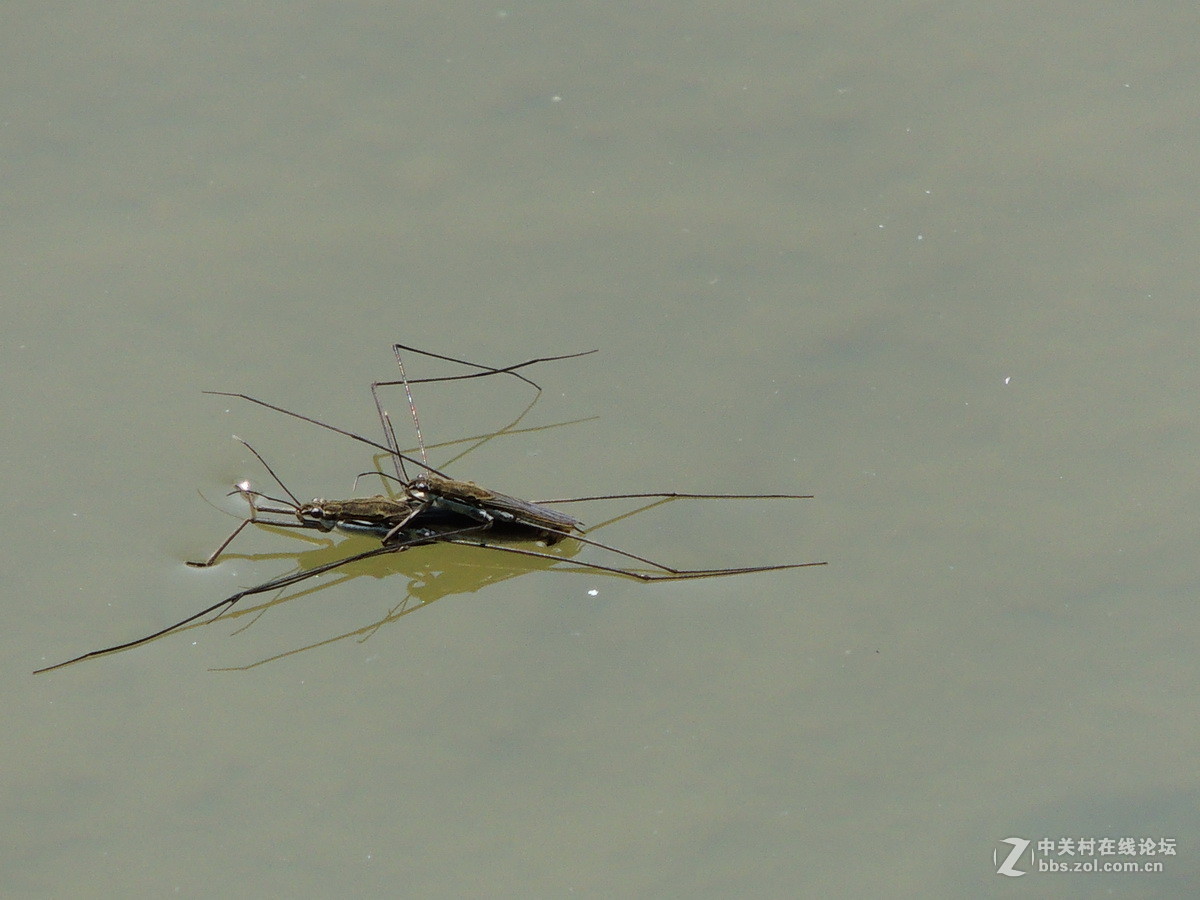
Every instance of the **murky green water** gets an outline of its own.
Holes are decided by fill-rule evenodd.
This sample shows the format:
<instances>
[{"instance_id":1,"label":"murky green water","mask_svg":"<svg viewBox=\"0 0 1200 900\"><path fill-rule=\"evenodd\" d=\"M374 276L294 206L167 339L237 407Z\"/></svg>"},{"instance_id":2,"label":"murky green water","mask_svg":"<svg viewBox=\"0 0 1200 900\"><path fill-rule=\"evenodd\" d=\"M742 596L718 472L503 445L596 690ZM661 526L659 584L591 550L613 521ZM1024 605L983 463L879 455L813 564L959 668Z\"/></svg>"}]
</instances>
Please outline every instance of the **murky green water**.
<instances>
[{"instance_id":1,"label":"murky green water","mask_svg":"<svg viewBox=\"0 0 1200 900\"><path fill-rule=\"evenodd\" d=\"M842 4L448 7L353 4L219 8L46 5L16 11L3 33L3 371L7 505L2 890L6 896L275 895L980 896L1031 884L1038 895L1182 894L1197 874L1194 768L1198 742L1193 474L1196 321L1194 17L1168 6L1083 11L1076 5L847 8ZM633 490L814 491L805 503L674 505L602 529L604 540L685 567L828 559L826 569L650 586L466 550L432 548L325 578L310 592L124 653L34 678L32 668L160 628L245 586L367 546L318 544L263 531L239 538L240 555L209 571L187 569L233 527L230 484L266 476L230 433L249 439L300 496L343 496L373 460L365 447L201 389L241 391L376 435L367 383L392 376L392 340L498 363L598 346L597 356L542 367L545 395L522 425L560 427L497 439L453 463L455 474L531 498ZM1175 838L1163 875L1000 877L992 856L1008 838ZM476 383L417 393L426 438L442 442L502 427L529 399L521 386Z\"/></svg>"}]
</instances>

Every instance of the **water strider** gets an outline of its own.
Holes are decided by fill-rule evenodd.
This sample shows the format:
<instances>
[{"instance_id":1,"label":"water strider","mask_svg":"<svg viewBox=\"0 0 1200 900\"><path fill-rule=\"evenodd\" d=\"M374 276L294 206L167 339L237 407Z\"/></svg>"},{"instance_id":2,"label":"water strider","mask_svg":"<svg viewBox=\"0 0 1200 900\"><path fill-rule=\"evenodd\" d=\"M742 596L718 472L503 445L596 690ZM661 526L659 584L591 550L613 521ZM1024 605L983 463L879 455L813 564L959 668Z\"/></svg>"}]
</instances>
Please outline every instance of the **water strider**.
<instances>
[{"instance_id":1,"label":"water strider","mask_svg":"<svg viewBox=\"0 0 1200 900\"><path fill-rule=\"evenodd\" d=\"M256 520L254 497L263 496L242 487L233 491L246 498L252 515L239 524L232 534L203 562L187 562L192 567L212 566L224 550L248 524L265 524L287 527L311 528L327 532L336 529L345 533L377 536L386 544L396 541L413 518L420 517L426 521L446 516L432 516L433 511L383 495L342 501L318 499L302 505L254 448L237 438L255 455L274 480L290 498L291 502L269 498L265 498L289 507L288 510L258 510L265 512L294 515L299 522L263 522ZM535 388L534 403L542 390L539 385L523 375L517 370L540 363L575 358L596 352L595 350L550 357L540 357L502 368L494 368L423 351L418 353L476 368L481 371L460 375L416 380L410 383L456 381L499 374L509 374ZM389 444L385 446L339 428L305 419L341 434L352 437L382 451L392 459L400 475L406 459L440 475L427 464L425 446L418 433L422 462L402 454L376 392L377 388L392 382L376 382L371 387L380 419L386 422ZM242 398L290 415L296 414L244 395L210 391L204 393ZM532 407L532 402L516 420L496 434L502 433L514 427Z\"/></svg>"},{"instance_id":2,"label":"water strider","mask_svg":"<svg viewBox=\"0 0 1200 900\"><path fill-rule=\"evenodd\" d=\"M580 354L539 358L500 369L396 344L392 346L401 375L400 381L373 382L371 390L387 445L242 393L205 392L242 399L344 435L386 453L391 458L397 475L380 474L399 483L401 496L384 495L340 501L317 500L304 505L290 492L258 452L246 444L291 500L285 501L255 492L243 483L236 491L246 499L252 512L206 561L193 566L211 566L248 523L372 535L380 540L381 546L306 570L277 578L240 592L164 629L136 640L90 652L36 672L45 672L86 659L144 644L212 613L220 615L246 596L283 588L354 562L434 543L449 543L559 562L557 555L510 545L509 541L531 541L547 547L567 538L643 564L656 571L645 571L574 559L572 565L649 582L714 577L826 565L818 562L707 569L679 569L589 538L581 521L550 506L554 504L600 500L647 499L654 505L680 499L810 499L812 495L656 492L598 495L531 502L451 477L429 465L411 388L412 384L510 374L540 390L538 385L516 371L532 364L584 355ZM379 387L403 385L418 439L421 460L401 453L392 423L378 393ZM401 351L412 352L469 366L481 371L445 378L407 379ZM262 520L257 514L294 515L296 522ZM258 507L261 498L288 508ZM405 462L422 470L410 479Z\"/></svg>"},{"instance_id":3,"label":"water strider","mask_svg":"<svg viewBox=\"0 0 1200 900\"><path fill-rule=\"evenodd\" d=\"M325 564L276 578L237 593L154 633L123 643L92 651L54 665L35 670L33 674L40 674L85 660L145 644L212 614L221 615L245 597L286 587L354 562L407 549L475 530L475 523L463 523L439 510L425 510L407 499L384 495L344 500L317 499L303 504L286 486L266 461L250 444L235 436L260 462L290 500L275 498L250 489L249 482L240 483L231 494L239 494L248 504L250 513L204 562L187 562L192 567L210 567L247 525L254 524L285 528L313 529L325 533L335 530L345 533L377 537L382 542L380 547ZM421 379L413 383L460 380L496 374L509 374L531 385L540 393L541 387L516 371L533 364L586 355L594 350L581 353L539 358L502 368L495 368L454 360L481 370L470 374L440 378ZM536 539L537 533L517 528L512 536L516 539ZM390 455L391 449L355 435L359 439ZM282 520L263 519L260 513L295 517ZM259 500L266 500L286 508L259 506ZM531 403L518 419L500 431L511 428L533 407Z\"/></svg>"},{"instance_id":4,"label":"water strider","mask_svg":"<svg viewBox=\"0 0 1200 900\"><path fill-rule=\"evenodd\" d=\"M458 377L464 378L509 371L517 367L491 369L469 362L396 344L392 348L403 378L398 381L376 382L370 386L387 444L386 448L369 438L244 394L213 393L236 397L352 438L374 448L383 449L393 460L397 475L387 477L397 482L408 499L417 505L417 515L435 512L457 515L476 524L474 528L465 527L452 538L444 538L445 542L503 551L531 557L555 559L546 553L464 537L470 531L481 535L500 527L536 534L538 542L549 545L568 538L650 566L658 572L647 572L577 560L572 564L646 581L692 579L824 565L824 562L708 569L679 569L589 538L579 519L549 507L553 504L622 499L647 499L664 502L682 499L811 499L813 495L646 492L597 495L532 502L450 477L428 464L410 386L430 379L410 380L404 377L403 350L484 369L480 372ZM379 397L379 387L403 385L417 433L422 460L401 453L390 416ZM425 471L410 479L405 462Z\"/></svg>"}]
</instances>

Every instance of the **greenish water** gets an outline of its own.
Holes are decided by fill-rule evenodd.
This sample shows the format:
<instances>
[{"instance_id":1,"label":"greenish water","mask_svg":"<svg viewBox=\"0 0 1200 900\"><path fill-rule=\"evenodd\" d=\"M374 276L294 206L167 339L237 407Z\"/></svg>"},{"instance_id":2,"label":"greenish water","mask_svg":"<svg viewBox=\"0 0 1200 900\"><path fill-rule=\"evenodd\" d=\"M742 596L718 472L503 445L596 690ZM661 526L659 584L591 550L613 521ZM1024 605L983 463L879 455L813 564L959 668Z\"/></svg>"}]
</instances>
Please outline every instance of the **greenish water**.
<instances>
[{"instance_id":1,"label":"greenish water","mask_svg":"<svg viewBox=\"0 0 1200 900\"><path fill-rule=\"evenodd\" d=\"M4 34L5 229L0 270L7 552L0 890L7 896L187 895L628 896L991 895L1032 883L1038 895L1181 895L1195 881L1197 713L1194 480L1195 384L1194 17L1168 7L1016 10L981 4L848 9L842 4L445 7L356 4L220 8L48 5L15 12ZM239 537L240 556L206 572L186 568L232 528L231 484L267 478L230 433L251 441L300 497L346 495L371 453L335 435L200 390L242 391L375 436L368 383L393 376L393 340L496 364L598 346L599 355L542 368L543 397L524 424L561 427L497 439L454 462L454 474L529 498L637 490L812 491L804 503L673 505L606 526L602 539L681 567L829 560L827 568L651 586L443 547L363 566L296 596L129 652L34 678L31 669L155 630L248 585L358 549L260 532ZM1010 836L1176 838L1164 874L1002 878L992 852ZM529 395L509 385L474 383L417 393L431 444L496 429L520 412Z\"/></svg>"}]
</instances>

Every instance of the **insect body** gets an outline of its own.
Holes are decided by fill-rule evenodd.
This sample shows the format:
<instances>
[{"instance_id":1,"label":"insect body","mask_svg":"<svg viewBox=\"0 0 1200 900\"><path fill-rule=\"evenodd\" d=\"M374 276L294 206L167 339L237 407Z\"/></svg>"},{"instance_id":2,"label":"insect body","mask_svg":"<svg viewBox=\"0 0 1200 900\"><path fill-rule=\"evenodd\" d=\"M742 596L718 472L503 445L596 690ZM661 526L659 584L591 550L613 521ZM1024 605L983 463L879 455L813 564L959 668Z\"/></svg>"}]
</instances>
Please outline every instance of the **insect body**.
<instances>
[{"instance_id":1,"label":"insect body","mask_svg":"<svg viewBox=\"0 0 1200 900\"><path fill-rule=\"evenodd\" d=\"M404 485L409 498L424 504L431 511L448 511L478 522L484 531L495 527L516 526L526 529L539 541L547 545L552 545L567 537L583 534L582 522L572 516L544 506L484 488L471 482L452 480L430 475L422 475Z\"/></svg>"}]
</instances>

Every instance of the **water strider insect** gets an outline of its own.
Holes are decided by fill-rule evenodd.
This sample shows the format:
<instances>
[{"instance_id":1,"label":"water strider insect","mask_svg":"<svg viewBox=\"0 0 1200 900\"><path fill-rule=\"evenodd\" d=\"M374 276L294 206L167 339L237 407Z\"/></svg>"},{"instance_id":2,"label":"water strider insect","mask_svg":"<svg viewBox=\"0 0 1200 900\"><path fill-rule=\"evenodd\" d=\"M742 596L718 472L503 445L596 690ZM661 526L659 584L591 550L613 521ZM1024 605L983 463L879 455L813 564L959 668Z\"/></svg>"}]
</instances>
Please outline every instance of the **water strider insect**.
<instances>
[{"instance_id":1,"label":"water strider insect","mask_svg":"<svg viewBox=\"0 0 1200 900\"><path fill-rule=\"evenodd\" d=\"M386 544L396 543L412 520L419 518L426 523L447 517L386 495L346 500L317 499L302 505L254 448L237 438L250 450L289 497L292 502L264 496L240 486L233 492L242 495L250 507L251 516L239 524L228 538L203 562L187 562L192 567L211 567L226 548L248 524L264 524L286 527L310 528L326 532L336 529L345 533L377 536ZM462 375L414 380L411 384L462 380L499 374L509 374L535 387L535 403L541 387L517 371L535 364L579 357L596 351L537 358L503 368L494 368L418 350L414 352L481 369L477 372ZM401 452L393 431L388 429L390 446L385 447L332 426L324 426L339 433L358 438L391 456L401 473L404 461L417 462ZM256 519L256 511L295 515L297 522L266 522ZM288 510L270 509L256 510L255 497L260 497L288 506ZM371 385L381 420L388 421L376 393L377 387L392 383L384 382ZM496 434L502 433L514 427L532 407L532 402L519 417ZM214 395L244 397L244 395L205 391ZM424 443L420 440L420 453L426 457ZM283 412L288 411L266 404L262 404ZM421 465L429 468L426 460Z\"/></svg>"},{"instance_id":2,"label":"water strider insect","mask_svg":"<svg viewBox=\"0 0 1200 900\"><path fill-rule=\"evenodd\" d=\"M386 448L366 437L244 394L217 393L223 396L233 396L316 425L385 451L393 460L397 476L386 476L399 484L408 500L417 506L413 517L437 512L475 523L474 528L462 526L453 537L445 536L439 539L445 542L497 550L537 558L556 559L549 554L465 537L471 532L482 534L496 530L515 530L526 539L533 534L540 543L549 545L568 538L644 564L659 571L647 572L573 559L574 565L647 581L692 579L824 565L824 562L710 569L679 569L586 537L581 520L550 507L555 504L601 500L647 499L665 502L681 499L811 499L813 495L649 492L598 495L531 502L453 478L428 465L410 385L429 381L406 379L401 351L417 353L476 367L473 363L394 343L393 350L402 378L398 381L375 382L370 386L387 444ZM384 408L377 388L403 384L415 427L422 459L418 460L401 452L389 414ZM409 479L405 462L423 469L423 473ZM508 371L485 368L483 372L458 377L463 378Z\"/></svg>"},{"instance_id":3,"label":"water strider insect","mask_svg":"<svg viewBox=\"0 0 1200 900\"><path fill-rule=\"evenodd\" d=\"M655 572L572 559L572 565L645 581L678 580L734 575L825 565L821 562L708 569L679 569L586 537L581 520L552 508L552 504L601 500L646 499L661 503L681 499L811 499L811 495L769 494L706 494L675 492L645 492L588 496L531 502L450 477L429 464L410 385L510 373L541 391L539 386L515 370L536 363L582 355L540 358L504 368L492 368L398 344L392 346L401 374L400 381L374 382L370 387L387 445L242 393L206 392L240 398L357 440L390 456L397 474L376 473L399 483L403 495L301 504L254 449L246 444L288 496L291 502L250 491L247 484L236 489L250 504L251 513L205 562L190 565L211 566L246 525L254 523L371 535L382 541L379 547L275 579L243 591L166 628L136 640L95 651L37 671L44 672L86 659L144 644L210 614L220 615L246 596L282 588L354 562L433 543L450 543L556 562L562 557L495 541L535 541L546 547L568 538L644 564ZM404 385L422 459L416 459L401 452L391 420L380 399L379 387ZM400 351L416 353L470 366L481 371L452 377L408 380ZM293 514L298 522L276 522L258 519L258 513ZM257 507L259 498L283 505L288 509ZM405 462L424 470L410 479Z\"/></svg>"},{"instance_id":4,"label":"water strider insect","mask_svg":"<svg viewBox=\"0 0 1200 900\"><path fill-rule=\"evenodd\" d=\"M290 500L275 498L250 489L249 482L240 483L231 494L241 495L250 508L250 513L204 562L187 562L194 567L210 567L247 525L256 524L287 528L312 529L326 533L335 529L346 533L372 536L380 539L381 546L352 556L276 578L240 592L158 631L130 641L89 652L57 664L35 670L33 674L40 674L88 659L132 648L156 639L214 613L219 616L245 597L280 589L354 562L407 549L475 530L475 523L464 524L440 511L420 509L418 505L406 499L383 495L345 500L315 500L304 504L286 487L263 457L247 442L236 438L258 459ZM509 374L531 385L540 393L541 387L516 371L534 364L585 355L594 351L539 358L502 368L495 368L454 360L481 370L475 373L439 378L421 379L412 383L460 380L497 374ZM294 516L295 521L261 519L259 513ZM517 529L516 537L537 539L534 532ZM260 498L287 508L263 507L258 505ZM512 427L532 408L532 403L518 418L498 434ZM366 441L389 455L389 448Z\"/></svg>"}]
</instances>

